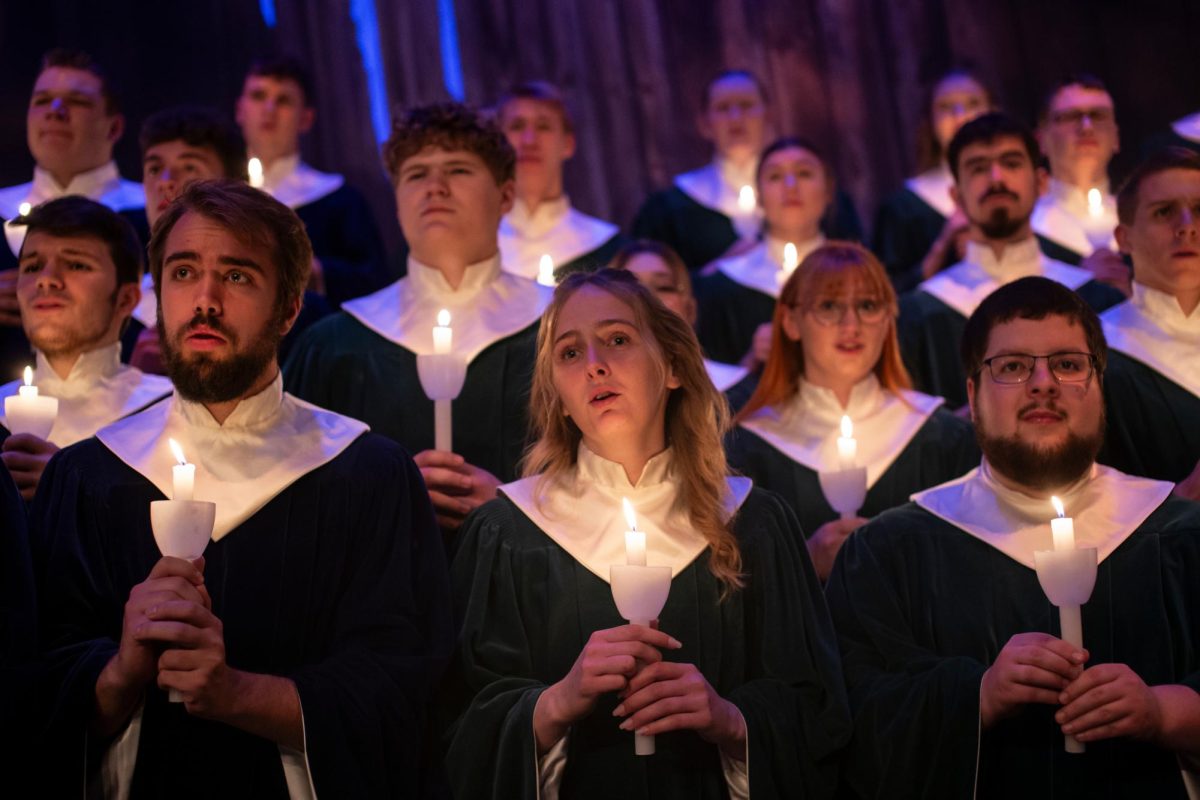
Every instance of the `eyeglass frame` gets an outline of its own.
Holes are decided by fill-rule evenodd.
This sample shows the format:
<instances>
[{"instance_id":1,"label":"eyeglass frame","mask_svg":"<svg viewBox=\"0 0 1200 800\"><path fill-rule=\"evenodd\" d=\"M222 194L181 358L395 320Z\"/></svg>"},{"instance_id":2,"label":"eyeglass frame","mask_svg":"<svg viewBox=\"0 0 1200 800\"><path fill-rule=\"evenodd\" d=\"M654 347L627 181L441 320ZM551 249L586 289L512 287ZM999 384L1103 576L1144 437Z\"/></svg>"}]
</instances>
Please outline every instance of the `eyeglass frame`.
<instances>
[{"instance_id":1,"label":"eyeglass frame","mask_svg":"<svg viewBox=\"0 0 1200 800\"><path fill-rule=\"evenodd\" d=\"M986 368L994 383L1004 386L1014 386L1026 384L1030 381L1036 370L1038 360L1046 360L1049 373L1058 385L1066 384L1075 385L1088 383L1099 371L1097 358L1095 354L1082 351L1059 351L1039 356L1028 353L1003 353L982 360L980 369L975 374L979 374ZM1022 380L1007 382L999 379L996 375L991 363L999 359L1013 357L1033 358L1033 362L1028 373ZM1050 360L1055 357L1070 355L1085 356L1090 369L1084 377L1074 380L1070 379L1064 380L1058 376L1051 365Z\"/></svg>"},{"instance_id":2,"label":"eyeglass frame","mask_svg":"<svg viewBox=\"0 0 1200 800\"><path fill-rule=\"evenodd\" d=\"M1102 127L1116 124L1115 109L1108 107L1092 107L1090 108L1070 108L1050 113L1049 118L1053 124L1063 126L1078 126L1086 117L1093 127Z\"/></svg>"},{"instance_id":3,"label":"eyeglass frame","mask_svg":"<svg viewBox=\"0 0 1200 800\"><path fill-rule=\"evenodd\" d=\"M877 325L883 323L887 318L890 310L888 302L877 301L881 312L880 317L874 320L865 320L856 306L835 301L842 308L836 320L827 322L821 319L815 312L817 307L813 305L796 303L790 304L790 308L805 314L811 313L816 322L825 327L833 327L841 324L847 313L852 311L855 318L860 325ZM865 301L871 298L864 298Z\"/></svg>"}]
</instances>

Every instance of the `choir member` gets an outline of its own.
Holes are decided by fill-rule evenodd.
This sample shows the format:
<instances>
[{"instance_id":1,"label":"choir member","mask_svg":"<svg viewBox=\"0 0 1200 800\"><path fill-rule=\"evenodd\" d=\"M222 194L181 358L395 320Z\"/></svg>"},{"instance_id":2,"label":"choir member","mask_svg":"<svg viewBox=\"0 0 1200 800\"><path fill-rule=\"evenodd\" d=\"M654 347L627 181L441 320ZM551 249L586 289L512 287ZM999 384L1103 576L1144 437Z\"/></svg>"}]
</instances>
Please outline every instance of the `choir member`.
<instances>
[{"instance_id":1,"label":"choir member","mask_svg":"<svg viewBox=\"0 0 1200 800\"><path fill-rule=\"evenodd\" d=\"M399 220L410 249L406 277L376 293L344 304L343 311L315 325L299 340L286 368L289 389L309 401L367 422L375 431L396 440L416 456L443 528L455 529L469 511L495 496L496 486L517 476L517 464L527 444L528 399L539 317L550 297L550 289L501 269L496 233L502 216L511 209L514 197L514 151L498 126L462 105L442 104L415 109L397 124L384 147L385 162L395 187ZM426 397L417 370L418 356L434 353L433 328L442 309L449 311L453 352L468 362L465 384L453 404L453 452L434 450L434 402Z\"/></svg>"},{"instance_id":2,"label":"choir member","mask_svg":"<svg viewBox=\"0 0 1200 800\"><path fill-rule=\"evenodd\" d=\"M300 401L283 391L275 349L298 314L313 256L301 220L286 206L243 183L203 181L191 185L160 217L150 247L166 360L176 391L171 397L60 453L48 468L30 516L45 667L54 692L46 711L56 742L57 776L77 771L85 757L106 796L383 797L419 795L427 700L452 646L446 568L436 526L415 464L396 444L368 432L366 425ZM197 561L161 556L151 529L149 503L180 493L168 437L180 443L194 470L194 499L217 504L212 540ZM178 692L183 702L169 703L166 689Z\"/></svg>"},{"instance_id":3,"label":"choir member","mask_svg":"<svg viewBox=\"0 0 1200 800\"><path fill-rule=\"evenodd\" d=\"M40 394L58 399L58 414L45 440L26 432L9 436L10 421L0 416L0 436L4 437L0 455L27 501L32 498L49 459L60 449L90 437L101 428L170 394L170 380L120 363L120 336L140 298L139 282L144 266L143 248L135 230L128 221L98 202L72 195L42 203L20 220L26 231L20 252L17 291L24 333L36 351L34 382ZM22 379L0 386L0 397L17 396Z\"/></svg>"},{"instance_id":4,"label":"choir member","mask_svg":"<svg viewBox=\"0 0 1200 800\"><path fill-rule=\"evenodd\" d=\"M312 128L316 115L311 79L305 67L295 59L282 57L256 61L249 67L236 107L236 119L246 140L250 156L258 159L262 172L260 188L293 209L303 221L314 250L314 260L309 289L328 300L332 307L381 288L388 280L383 244L364 197L340 175L320 172L300 159L300 138ZM260 181L252 175L252 183L257 186Z\"/></svg>"},{"instance_id":5,"label":"choir member","mask_svg":"<svg viewBox=\"0 0 1200 800\"><path fill-rule=\"evenodd\" d=\"M1120 302L1124 297L1118 290L1095 281L1089 271L1063 263L1049 254L1063 250L1036 238L1029 223L1033 208L1046 183L1039 147L1032 134L1021 124L1000 113L989 113L964 124L948 147L948 160L955 182L952 195L970 223L965 259L921 283L917 289L900 297L899 333L902 356L917 389L943 397L952 409L966 404L965 377L957 353L965 323L982 299L1000 286L1023 276L1042 275L1078 291L1098 311Z\"/></svg>"},{"instance_id":6,"label":"choir member","mask_svg":"<svg viewBox=\"0 0 1200 800\"><path fill-rule=\"evenodd\" d=\"M1182 148L1167 148L1147 158L1128 179L1117 198L1121 221L1116 233L1122 251L1131 257L1134 265L1133 298L1105 312L1101 318L1111 352L1103 385L1109 411L1106 446L1100 460L1128 473L1181 483L1180 494L1200 500L1200 255L1200 153Z\"/></svg>"},{"instance_id":7,"label":"choir member","mask_svg":"<svg viewBox=\"0 0 1200 800\"><path fill-rule=\"evenodd\" d=\"M502 269L532 279L538 279L543 257L549 256L551 270L560 276L579 270L592 270L606 265L625 241L615 225L583 213L573 207L563 188L564 163L574 155L576 146L576 126L560 90L551 84L541 81L531 81L514 86L497 102L496 111L499 124L516 153L514 206L502 219L499 230Z\"/></svg>"},{"instance_id":8,"label":"choir member","mask_svg":"<svg viewBox=\"0 0 1200 800\"><path fill-rule=\"evenodd\" d=\"M952 175L946 160L946 149L960 126L993 108L990 94L979 78L970 71L955 68L937 80L923 109L925 117L918 133L918 174L905 180L904 187L884 200L876 217L873 248L883 262L898 291L905 291L959 260L968 222L951 197Z\"/></svg>"},{"instance_id":9,"label":"choir member","mask_svg":"<svg viewBox=\"0 0 1200 800\"><path fill-rule=\"evenodd\" d=\"M800 138L786 137L775 141L763 151L755 183L763 214L763 239L743 253L723 258L696 280L696 292L699 309L698 337L707 354L723 362L741 363L758 369L767 356L762 342L769 339L770 324L782 283L801 260L826 241L820 227L835 194L835 180L826 160L814 146Z\"/></svg>"},{"instance_id":10,"label":"choir member","mask_svg":"<svg viewBox=\"0 0 1200 800\"><path fill-rule=\"evenodd\" d=\"M836 788L836 756L849 733L832 629L794 515L776 495L752 488L747 479L729 477L720 438L728 412L707 377L692 329L623 270L571 275L559 287L539 333L531 412L538 439L525 463L526 474L468 519L452 569L452 586L462 634L447 693L460 714L448 732L447 765L459 797L663 798L830 797ZM622 623L609 591L609 565L627 563L622 497L630 500L645 538L646 564L671 567L670 594L654 628ZM634 754L633 731L657 736L656 755L640 758Z\"/></svg>"},{"instance_id":11,"label":"choir member","mask_svg":"<svg viewBox=\"0 0 1200 800\"><path fill-rule=\"evenodd\" d=\"M766 141L767 97L757 77L745 70L728 70L717 75L705 88L698 126L702 136L714 146L714 160L706 166L675 176L672 187L652 194L643 205L633 223L633 236L665 242L675 250L693 272L716 259L739 243L753 243L758 238L761 213L757 207L754 187L760 153ZM861 239L861 225L850 198L839 192L834 199L835 209L824 231L835 238Z\"/></svg>"},{"instance_id":12,"label":"choir member","mask_svg":"<svg viewBox=\"0 0 1200 800\"><path fill-rule=\"evenodd\" d=\"M1081 74L1063 79L1049 92L1040 115L1037 138L1049 164L1048 187L1035 206L1031 222L1035 233L1071 251L1072 257L1063 259L1092 271L1098 279L1129 294L1130 270L1116 253L1111 231L1116 225L1116 202L1109 190L1108 168L1119 147L1119 134L1113 101L1104 83L1093 75ZM1093 243L1105 235L1099 246ZM1098 193L1089 197L1093 189Z\"/></svg>"},{"instance_id":13,"label":"choir member","mask_svg":"<svg viewBox=\"0 0 1200 800\"><path fill-rule=\"evenodd\" d=\"M841 647L856 732L844 771L848 791L862 797L1185 798L1179 758L1200 755L1200 588L1194 576L1200 563L1200 505L1170 497L1173 484L1134 477L1094 463L1103 439L1105 409L1101 388L1107 348L1097 315L1076 293L1048 278L1027 277L1007 285L985 299L966 325L962 353L983 463L965 477L915 495L914 502L885 513L859 530L843 546L826 591ZM1038 581L1033 553L1051 549L1051 495L1061 498L1080 547L1096 547L1099 561L1094 591L1082 610L1083 649L1058 638L1057 616ZM1065 752L1064 733L1086 745L1083 754Z\"/></svg>"},{"instance_id":14,"label":"choir member","mask_svg":"<svg viewBox=\"0 0 1200 800\"><path fill-rule=\"evenodd\" d=\"M4 220L5 245L0 245L0 379L11 379L30 356L28 343L23 336L16 292L17 264L24 228L13 223L27 203L30 208L65 195L81 195L100 202L127 217L143 238L146 233L142 194L137 184L122 179L112 158L113 147L123 134L125 122L113 83L99 64L82 51L59 48L46 52L31 94L26 120L27 145L35 162L33 181L0 189L0 219Z\"/></svg>"},{"instance_id":15,"label":"choir member","mask_svg":"<svg viewBox=\"0 0 1200 800\"><path fill-rule=\"evenodd\" d=\"M807 537L806 543L819 578L826 580L842 542L869 517L906 502L912 493L963 475L979 463L979 453L970 424L944 408L942 399L915 392L901 360L896 335L897 298L884 268L868 250L853 243L830 243L810 254L787 281L775 313L770 354L755 392L734 420L739 424L729 442L729 462L758 485L779 493L795 512ZM859 517L841 518L829 505L819 483L819 473L842 470L837 444L842 416L849 416L857 444L856 465L866 467L868 491Z\"/></svg>"}]
</instances>

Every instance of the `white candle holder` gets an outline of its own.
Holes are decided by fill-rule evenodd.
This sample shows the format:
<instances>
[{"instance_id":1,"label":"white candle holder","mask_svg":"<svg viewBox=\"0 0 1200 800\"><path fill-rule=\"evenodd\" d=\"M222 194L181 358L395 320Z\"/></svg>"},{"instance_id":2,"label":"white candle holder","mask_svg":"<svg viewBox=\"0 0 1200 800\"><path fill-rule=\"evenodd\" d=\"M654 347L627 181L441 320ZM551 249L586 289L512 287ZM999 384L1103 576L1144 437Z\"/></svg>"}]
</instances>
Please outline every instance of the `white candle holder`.
<instances>
[{"instance_id":1,"label":"white candle holder","mask_svg":"<svg viewBox=\"0 0 1200 800\"><path fill-rule=\"evenodd\" d=\"M18 396L9 396L4 399L5 416L10 434L28 434L46 440L56 420L59 402L57 398L42 395L30 396Z\"/></svg>"},{"instance_id":2,"label":"white candle holder","mask_svg":"<svg viewBox=\"0 0 1200 800\"><path fill-rule=\"evenodd\" d=\"M864 466L846 469L818 473L819 484L827 501L832 508L839 513L842 519L848 519L856 516L863 505L867 491L867 471Z\"/></svg>"},{"instance_id":3,"label":"white candle holder","mask_svg":"<svg viewBox=\"0 0 1200 800\"><path fill-rule=\"evenodd\" d=\"M625 565L610 565L610 584L614 600L622 617L631 623L647 626L660 615L668 596L671 580L671 568L667 566ZM640 756L655 754L655 737L635 734L635 753Z\"/></svg>"},{"instance_id":4,"label":"white candle holder","mask_svg":"<svg viewBox=\"0 0 1200 800\"><path fill-rule=\"evenodd\" d=\"M215 519L216 505L212 502L189 500L162 500L150 502L151 526L156 543L163 555L193 561L201 557L212 535ZM183 702L182 696L176 689L169 692L169 702Z\"/></svg>"},{"instance_id":5,"label":"white candle holder","mask_svg":"<svg viewBox=\"0 0 1200 800\"><path fill-rule=\"evenodd\" d=\"M1040 584L1052 604L1059 608L1062 639L1077 648L1083 648L1081 608L1090 598L1096 581L1098 559L1096 548L1070 548L1072 549L1034 551L1036 573ZM1065 749L1067 753L1083 753L1086 746L1071 736L1066 736Z\"/></svg>"},{"instance_id":6,"label":"white candle holder","mask_svg":"<svg viewBox=\"0 0 1200 800\"><path fill-rule=\"evenodd\" d=\"M433 400L435 405L435 450L452 452L451 402L460 394L465 381L467 364L464 359L453 353L427 354L417 356L418 375L423 389L429 399Z\"/></svg>"},{"instance_id":7,"label":"white candle holder","mask_svg":"<svg viewBox=\"0 0 1200 800\"><path fill-rule=\"evenodd\" d=\"M1089 221L1083 224L1085 237L1094 251L1101 249L1107 249L1111 243L1113 235L1113 225L1103 221Z\"/></svg>"}]
</instances>

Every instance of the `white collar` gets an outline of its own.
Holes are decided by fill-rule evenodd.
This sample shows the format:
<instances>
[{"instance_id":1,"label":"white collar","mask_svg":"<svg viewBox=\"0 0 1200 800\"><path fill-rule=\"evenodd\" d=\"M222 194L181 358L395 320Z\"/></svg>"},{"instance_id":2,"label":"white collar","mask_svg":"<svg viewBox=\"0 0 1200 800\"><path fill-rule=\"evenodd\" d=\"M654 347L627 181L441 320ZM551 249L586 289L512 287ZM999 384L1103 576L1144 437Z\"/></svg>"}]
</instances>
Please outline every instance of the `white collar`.
<instances>
[{"instance_id":1,"label":"white collar","mask_svg":"<svg viewBox=\"0 0 1200 800\"><path fill-rule=\"evenodd\" d=\"M748 288L777 299L786 277L783 271L783 252L787 242L771 237L766 238L742 254L720 259L715 266L730 279ZM813 251L824 244L826 240L821 233L814 238L804 242L793 242L797 249L798 263Z\"/></svg>"},{"instance_id":2,"label":"white collar","mask_svg":"<svg viewBox=\"0 0 1200 800\"><path fill-rule=\"evenodd\" d=\"M283 392L281 375L260 393L241 402L221 425L203 405L183 400L177 394L99 431L96 437L117 457L156 486L169 499L172 493L174 460L166 439L173 438L180 443L189 462L196 465L195 499L217 503L213 540L218 540L243 523L296 480L334 459L369 428L363 423L319 408Z\"/></svg>"},{"instance_id":3,"label":"white collar","mask_svg":"<svg viewBox=\"0 0 1200 800\"><path fill-rule=\"evenodd\" d=\"M598 248L619 232L616 226L578 211L571 206L567 196L563 195L554 200L541 202L533 212L518 198L513 208L500 222L498 240L504 270L532 280L538 277L540 260L543 255L549 255L555 267L559 267Z\"/></svg>"},{"instance_id":4,"label":"white collar","mask_svg":"<svg viewBox=\"0 0 1200 800\"><path fill-rule=\"evenodd\" d=\"M552 290L527 279L501 271L499 254L469 266L458 289L452 289L440 270L425 265L409 256L407 276L375 293L343 303L343 310L383 337L419 355L433 353L432 331L438 312L444 308L450 311L454 352L462 356L468 363L491 344L519 332L537 321L552 296Z\"/></svg>"},{"instance_id":5,"label":"white collar","mask_svg":"<svg viewBox=\"0 0 1200 800\"><path fill-rule=\"evenodd\" d=\"M321 172L301 161L298 152L294 154L277 159L264 171L262 189L276 199L293 209L311 203L328 195L340 188L345 183L342 175Z\"/></svg>"},{"instance_id":6,"label":"white collar","mask_svg":"<svg viewBox=\"0 0 1200 800\"><path fill-rule=\"evenodd\" d=\"M906 390L897 394L884 390L872 373L852 389L848 406L842 407L833 391L801 380L799 389L786 403L761 408L741 424L792 460L818 473L841 469L837 445L842 415L850 416L854 427L854 438L858 441L857 463L867 468L868 487L873 486L892 464L937 408L943 404L944 399Z\"/></svg>"},{"instance_id":7,"label":"white collar","mask_svg":"<svg viewBox=\"0 0 1200 800\"><path fill-rule=\"evenodd\" d=\"M740 238L749 240L756 237L761 227L762 211L758 206L749 214L743 214L737 202L742 186L756 187L757 160L740 168L728 160L718 157L711 163L696 170L674 176L674 185L701 205L716 211L731 219Z\"/></svg>"},{"instance_id":8,"label":"white collar","mask_svg":"<svg viewBox=\"0 0 1200 800\"><path fill-rule=\"evenodd\" d=\"M1095 249L1088 240L1087 230L1093 225L1112 231L1117 225L1115 197L1108 193L1107 186L1099 187L1103 195L1103 213L1098 222L1093 222L1089 212L1086 191L1051 177L1048 191L1037 200L1031 220L1032 227L1035 232L1081 255L1088 255ZM1116 250L1116 243L1110 232L1106 247Z\"/></svg>"},{"instance_id":9,"label":"white collar","mask_svg":"<svg viewBox=\"0 0 1200 800\"><path fill-rule=\"evenodd\" d=\"M80 354L66 379L59 377L39 351L36 357L35 382L41 394L59 399L58 413L47 440L61 448L92 436L101 428L170 394L172 387L168 378L143 373L120 362L120 343L116 343ZM0 387L0 397L15 396L23 381L14 381ZM8 422L0 417L6 427Z\"/></svg>"},{"instance_id":10,"label":"white collar","mask_svg":"<svg viewBox=\"0 0 1200 800\"><path fill-rule=\"evenodd\" d=\"M674 578L708 547L707 539L695 531L687 514L675 508L679 483L674 474L670 447L646 463L636 486L630 484L622 466L599 457L580 444L575 472L562 482L539 487L540 476L529 477L500 487L501 491L538 527L580 563L604 581L609 582L609 566L626 563L624 532L629 528L623 517L621 498L627 498L635 508L638 529L646 533L647 564L651 566L670 566ZM726 512L729 517L740 507L750 492L751 483L747 478L729 477L725 500Z\"/></svg>"},{"instance_id":11,"label":"white collar","mask_svg":"<svg viewBox=\"0 0 1200 800\"><path fill-rule=\"evenodd\" d=\"M942 161L939 165L916 176L911 177L905 181L905 187L944 217L949 217L956 211L956 205L950 193L950 189L954 184L952 175L946 163Z\"/></svg>"},{"instance_id":12,"label":"white collar","mask_svg":"<svg viewBox=\"0 0 1200 800\"><path fill-rule=\"evenodd\" d=\"M1172 123L1172 129L1176 134L1185 139L1195 142L1200 142L1200 112L1197 112L1184 117Z\"/></svg>"},{"instance_id":13,"label":"white collar","mask_svg":"<svg viewBox=\"0 0 1200 800\"><path fill-rule=\"evenodd\" d=\"M920 284L919 289L933 295L964 316L970 316L986 296L998 288L1021 277L1041 276L1057 281L1074 291L1093 278L1090 272L1049 258L1040 251L1036 237L1031 236L1027 239L1007 245L998 260L991 247L974 241L968 242L965 259Z\"/></svg>"},{"instance_id":14,"label":"white collar","mask_svg":"<svg viewBox=\"0 0 1200 800\"><path fill-rule=\"evenodd\" d=\"M1055 515L1049 500L1031 497L998 484L986 462L961 478L913 495L911 499L925 510L997 549L1017 562L1034 569L1034 551L1053 549L1049 520ZM1081 479L1058 494L1069 516L1073 518L1077 547L1097 547L1099 563L1103 561L1153 513L1171 493L1174 487L1172 483L1129 476L1098 463Z\"/></svg>"},{"instance_id":15,"label":"white collar","mask_svg":"<svg viewBox=\"0 0 1200 800\"><path fill-rule=\"evenodd\" d=\"M723 392L741 381L749 372L748 368L738 365L727 364L704 359L705 370L717 390Z\"/></svg>"},{"instance_id":16,"label":"white collar","mask_svg":"<svg viewBox=\"0 0 1200 800\"><path fill-rule=\"evenodd\" d=\"M1200 395L1200 306L1186 317L1174 296L1146 286L1134 280L1132 299L1103 312L1101 319L1109 346L1124 353L1149 366L1196 396Z\"/></svg>"}]
</instances>

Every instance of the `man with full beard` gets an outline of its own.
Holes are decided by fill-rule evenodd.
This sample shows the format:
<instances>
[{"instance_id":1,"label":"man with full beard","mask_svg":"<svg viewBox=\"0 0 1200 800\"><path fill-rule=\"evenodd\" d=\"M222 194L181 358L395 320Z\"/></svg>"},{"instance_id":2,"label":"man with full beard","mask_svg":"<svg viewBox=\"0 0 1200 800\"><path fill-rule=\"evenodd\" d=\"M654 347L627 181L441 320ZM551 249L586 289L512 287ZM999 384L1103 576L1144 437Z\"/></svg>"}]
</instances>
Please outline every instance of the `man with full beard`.
<instances>
[{"instance_id":1,"label":"man with full beard","mask_svg":"<svg viewBox=\"0 0 1200 800\"><path fill-rule=\"evenodd\" d=\"M988 113L964 124L948 145L947 158L955 183L950 192L970 223L967 250L963 260L921 283L915 290L900 297L899 337L904 360L918 390L945 397L951 409L964 405L966 380L956 354L967 317L995 289L1021 277L1037 275L1049 278L1077 291L1097 311L1123 301L1124 296L1116 289L1094 281L1091 272L1063 262L1072 255L1062 247L1034 235L1030 221L1038 196L1046 190L1047 178L1036 139L1026 127L1001 113Z\"/></svg>"},{"instance_id":2,"label":"man with full beard","mask_svg":"<svg viewBox=\"0 0 1200 800\"><path fill-rule=\"evenodd\" d=\"M962 349L972 415L984 457L981 466L962 478L913 496L913 502L883 514L856 532L843 546L826 591L839 639L856 728L845 776L862 797L1186 797L1178 756L1197 756L1200 742L1200 506L1172 496L1172 483L1132 477L1095 463L1105 425L1102 385L1108 350L1097 316L1077 294L1047 278L1024 277L998 290L981 303L966 325ZM1077 547L1096 547L1099 563L1095 590L1082 610L1083 650L1058 639L1058 620L1034 573L1034 551L1053 549L1051 495L1060 497L1074 522ZM1073 735L1087 747L1084 754L1066 754L1063 734Z\"/></svg>"},{"instance_id":3,"label":"man with full beard","mask_svg":"<svg viewBox=\"0 0 1200 800\"><path fill-rule=\"evenodd\" d=\"M87 763L93 786L112 796L292 797L419 797L427 698L453 643L442 547L418 469L398 445L368 432L363 424L299 401L283 392L276 347L298 315L312 255L302 222L286 205L233 180L191 184L157 221L150 247L164 357L176 394L52 459L30 516L47 686L55 693L45 713L60 777ZM147 507L173 493L171 438L195 466L194 499L216 503L215 528L202 558L192 561L159 556ZM169 703L167 689L179 693L183 703Z\"/></svg>"}]
</instances>

